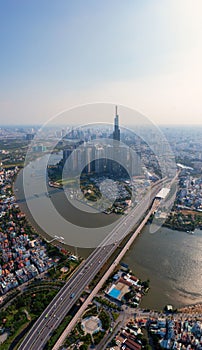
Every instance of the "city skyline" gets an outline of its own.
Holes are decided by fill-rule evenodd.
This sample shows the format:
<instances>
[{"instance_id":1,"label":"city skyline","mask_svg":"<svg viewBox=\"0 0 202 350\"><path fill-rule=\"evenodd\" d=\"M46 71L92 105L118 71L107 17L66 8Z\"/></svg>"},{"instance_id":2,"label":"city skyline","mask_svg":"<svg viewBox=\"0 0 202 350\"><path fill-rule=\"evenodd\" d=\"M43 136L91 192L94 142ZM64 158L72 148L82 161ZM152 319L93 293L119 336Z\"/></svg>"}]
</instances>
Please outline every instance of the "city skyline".
<instances>
[{"instance_id":1,"label":"city skyline","mask_svg":"<svg viewBox=\"0 0 202 350\"><path fill-rule=\"evenodd\" d=\"M202 350L202 280L201 276L202 220L202 112L201 108L202 46L202 0L105 0L101 1L35 0L0 0L0 79L0 339L0 349L7 350L14 347L20 350L112 349L116 350L189 349Z\"/></svg>"},{"instance_id":2,"label":"city skyline","mask_svg":"<svg viewBox=\"0 0 202 350\"><path fill-rule=\"evenodd\" d=\"M121 143L121 132L119 124L118 106L115 106L115 112L113 128L113 133L110 134L102 143L100 137L98 140L92 138L88 143L83 140L73 139L68 145L63 147L63 164L65 176L70 177L77 175L82 171L87 174L94 173L100 176L106 173L115 176L120 176L129 177L128 170L131 175L141 175L141 170L140 159L135 152L131 152L133 151L123 143ZM68 134L64 136L63 140L68 139Z\"/></svg>"},{"instance_id":3,"label":"city skyline","mask_svg":"<svg viewBox=\"0 0 202 350\"><path fill-rule=\"evenodd\" d=\"M0 40L1 44L0 71L1 77L0 100L0 124L42 124L60 111L88 103L100 102L124 105L141 112L157 124L201 124L201 74L202 46L201 39L202 29L201 16L202 4L200 0L191 1L153 0L142 2L129 0L125 3L118 1L95 3L91 1L73 3L62 0L59 4L53 1L21 1L16 4L12 1L0 2ZM128 119L124 122L130 125L132 120ZM73 120L68 121L73 124Z\"/></svg>"}]
</instances>

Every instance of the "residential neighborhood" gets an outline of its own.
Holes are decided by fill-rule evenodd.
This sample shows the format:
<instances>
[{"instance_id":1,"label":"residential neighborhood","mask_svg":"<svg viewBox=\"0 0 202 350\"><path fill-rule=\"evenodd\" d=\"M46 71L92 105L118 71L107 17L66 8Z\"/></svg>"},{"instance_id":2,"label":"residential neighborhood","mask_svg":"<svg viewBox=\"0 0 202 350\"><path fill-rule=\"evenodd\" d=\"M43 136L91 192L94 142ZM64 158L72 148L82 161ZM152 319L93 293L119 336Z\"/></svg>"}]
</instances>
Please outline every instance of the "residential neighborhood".
<instances>
[{"instance_id":1,"label":"residential neighborhood","mask_svg":"<svg viewBox=\"0 0 202 350\"><path fill-rule=\"evenodd\" d=\"M200 212L202 212L202 177L200 176L196 177L189 173L183 172L182 171L179 181L179 190L177 194L177 198L176 202L177 204L177 208L181 209L194 210Z\"/></svg>"},{"instance_id":2,"label":"residential neighborhood","mask_svg":"<svg viewBox=\"0 0 202 350\"><path fill-rule=\"evenodd\" d=\"M117 334L111 343L114 346L109 346L108 349L115 350L128 350L151 349L172 349L187 350L189 349L202 350L202 315L185 315L182 313L177 314L155 313L151 311L149 314L144 316L144 312L141 311L132 318L127 323Z\"/></svg>"},{"instance_id":3,"label":"residential neighborhood","mask_svg":"<svg viewBox=\"0 0 202 350\"><path fill-rule=\"evenodd\" d=\"M45 271L54 265L53 259L48 256L45 243L38 235L33 233L29 225L25 219L25 215L20 210L12 193L12 182L19 169L16 167L12 170L8 169L8 170L1 168L0 173L0 184L1 188L0 197L0 220L1 224L0 241L0 294L4 294L13 288L35 277L36 275Z\"/></svg>"}]
</instances>

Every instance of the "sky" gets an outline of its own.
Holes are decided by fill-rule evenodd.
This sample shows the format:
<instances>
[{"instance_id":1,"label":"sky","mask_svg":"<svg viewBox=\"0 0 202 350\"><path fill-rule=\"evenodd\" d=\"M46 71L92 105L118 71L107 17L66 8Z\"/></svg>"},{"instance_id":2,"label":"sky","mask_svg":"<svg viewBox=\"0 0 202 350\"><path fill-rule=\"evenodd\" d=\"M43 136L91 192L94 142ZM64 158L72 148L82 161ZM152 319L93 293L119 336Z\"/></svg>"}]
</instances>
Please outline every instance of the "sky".
<instances>
[{"instance_id":1,"label":"sky","mask_svg":"<svg viewBox=\"0 0 202 350\"><path fill-rule=\"evenodd\" d=\"M202 124L202 0L104 0L100 1L88 0L0 0L0 124L41 124L61 111L88 103L103 102L123 105L139 111L158 124Z\"/></svg>"}]
</instances>

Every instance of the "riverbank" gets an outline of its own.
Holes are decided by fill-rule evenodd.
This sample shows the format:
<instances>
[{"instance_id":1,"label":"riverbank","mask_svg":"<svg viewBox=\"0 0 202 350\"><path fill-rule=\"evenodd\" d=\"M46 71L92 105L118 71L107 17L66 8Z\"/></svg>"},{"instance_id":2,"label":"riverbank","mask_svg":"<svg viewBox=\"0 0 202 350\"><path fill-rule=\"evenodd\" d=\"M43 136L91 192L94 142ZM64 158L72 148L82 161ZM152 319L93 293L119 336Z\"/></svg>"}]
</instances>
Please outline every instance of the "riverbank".
<instances>
[{"instance_id":1,"label":"riverbank","mask_svg":"<svg viewBox=\"0 0 202 350\"><path fill-rule=\"evenodd\" d=\"M150 234L150 226L148 223L122 260L132 267L134 274L139 276L143 280L149 279L151 288L148 294L144 299L141 305L144 308L148 308L161 310L167 304L171 304L177 307L200 303L202 300L201 290L202 292L201 265L202 231L196 229L193 235L185 232L175 231L162 227L154 234ZM47 200L51 200L45 196L38 198L34 196L37 191L37 185L40 180L40 176L36 176L30 178L31 188L33 194L32 204L46 220L51 230L54 224L53 219L48 210ZM51 199L59 210L66 218L71 208L63 205L62 191L57 189L51 194ZM77 253L85 258L92 252L92 249L82 248L75 248L69 245L68 249L74 251L73 255ZM24 198L22 193L23 185L20 181L19 175L16 181L18 189L16 194L21 201L20 206L25 206ZM69 240L74 239L71 229L66 226L61 230L62 235L66 230ZM101 223L109 224L111 215L103 215L100 219ZM41 228L37 228L35 223L33 223L37 230L48 239L50 239L46 232L43 232ZM27 207L24 211L31 222L33 219ZM85 228L81 230L78 236L78 241L80 236L86 234ZM89 225L87 218L84 224ZM94 223L97 224L97 218ZM30 173L33 171L31 167Z\"/></svg>"},{"instance_id":2,"label":"riverbank","mask_svg":"<svg viewBox=\"0 0 202 350\"><path fill-rule=\"evenodd\" d=\"M189 305L184 307L178 308L178 312L187 314L195 315L199 314L202 315L202 303L198 303L200 304Z\"/></svg>"},{"instance_id":3,"label":"riverbank","mask_svg":"<svg viewBox=\"0 0 202 350\"><path fill-rule=\"evenodd\" d=\"M201 212L193 211L186 211L181 210L177 211L171 212L163 225L173 230L188 232L194 232L196 228L202 230L202 214Z\"/></svg>"}]
</instances>

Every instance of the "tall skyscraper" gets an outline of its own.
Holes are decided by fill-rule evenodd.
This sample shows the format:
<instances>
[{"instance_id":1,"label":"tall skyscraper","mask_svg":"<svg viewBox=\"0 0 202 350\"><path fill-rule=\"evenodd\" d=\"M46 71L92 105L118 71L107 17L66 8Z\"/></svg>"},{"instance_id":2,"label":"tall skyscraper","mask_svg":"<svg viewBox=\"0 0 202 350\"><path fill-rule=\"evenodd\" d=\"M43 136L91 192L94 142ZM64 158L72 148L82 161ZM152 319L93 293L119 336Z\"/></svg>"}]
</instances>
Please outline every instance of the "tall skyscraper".
<instances>
[{"instance_id":1,"label":"tall skyscraper","mask_svg":"<svg viewBox=\"0 0 202 350\"><path fill-rule=\"evenodd\" d=\"M119 117L117 111L117 106L115 107L115 111L114 126L113 139L117 141L120 141L120 136L119 121Z\"/></svg>"}]
</instances>

